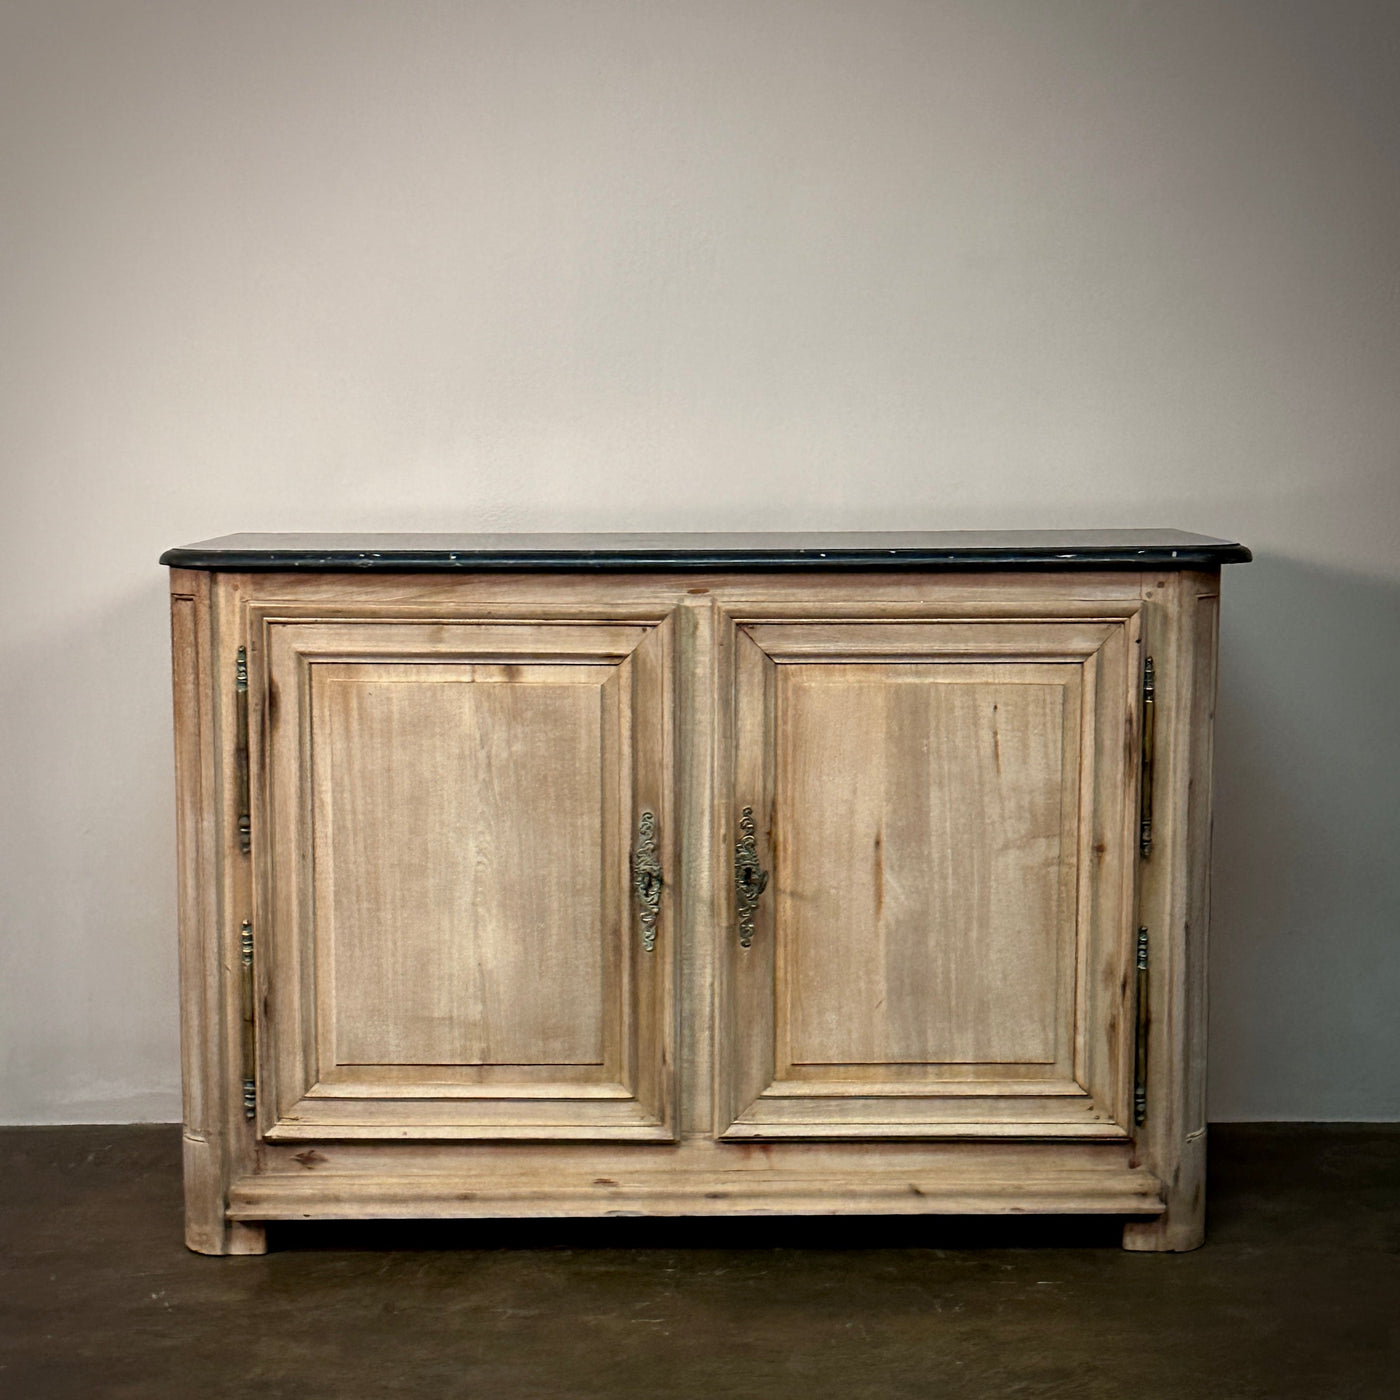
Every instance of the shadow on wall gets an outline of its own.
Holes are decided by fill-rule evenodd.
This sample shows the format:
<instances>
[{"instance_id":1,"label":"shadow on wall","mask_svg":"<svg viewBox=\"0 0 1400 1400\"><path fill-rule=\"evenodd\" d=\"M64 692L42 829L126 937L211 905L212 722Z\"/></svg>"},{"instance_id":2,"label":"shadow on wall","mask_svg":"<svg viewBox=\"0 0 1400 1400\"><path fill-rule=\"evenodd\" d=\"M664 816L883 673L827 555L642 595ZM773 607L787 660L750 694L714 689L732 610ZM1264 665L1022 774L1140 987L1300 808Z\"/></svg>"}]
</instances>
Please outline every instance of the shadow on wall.
<instances>
[{"instance_id":1,"label":"shadow on wall","mask_svg":"<svg viewBox=\"0 0 1400 1400\"><path fill-rule=\"evenodd\" d=\"M1251 565L1224 573L1220 690L1216 740L1211 971L1210 1116L1215 1119L1400 1119L1400 802L1400 584L1266 555Z\"/></svg>"},{"instance_id":2,"label":"shadow on wall","mask_svg":"<svg viewBox=\"0 0 1400 1400\"><path fill-rule=\"evenodd\" d=\"M180 1111L176 974L173 761L170 712L168 607L163 573L151 570L140 586L123 589L72 626L56 626L6 651L0 688L0 773L4 774L5 802L0 817L4 893L0 915L0 1121L42 1123L178 1119Z\"/></svg>"}]
</instances>

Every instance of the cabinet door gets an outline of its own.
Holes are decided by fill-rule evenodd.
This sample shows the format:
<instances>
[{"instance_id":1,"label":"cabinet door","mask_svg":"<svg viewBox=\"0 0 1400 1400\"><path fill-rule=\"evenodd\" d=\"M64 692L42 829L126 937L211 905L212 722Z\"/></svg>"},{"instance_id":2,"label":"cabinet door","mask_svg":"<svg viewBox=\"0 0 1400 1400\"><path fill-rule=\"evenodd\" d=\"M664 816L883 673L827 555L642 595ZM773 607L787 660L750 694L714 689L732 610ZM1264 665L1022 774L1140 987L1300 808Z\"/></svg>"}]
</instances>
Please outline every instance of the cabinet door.
<instances>
[{"instance_id":1,"label":"cabinet door","mask_svg":"<svg viewBox=\"0 0 1400 1400\"><path fill-rule=\"evenodd\" d=\"M752 808L753 854L738 863L770 872L748 930L738 928L735 887L719 960L718 1131L725 1137L1123 1137L1131 1118L1130 986L1138 655L1135 615L1105 620L1043 619L729 623L733 710L727 804L730 850L741 840L744 808Z\"/></svg>"},{"instance_id":2,"label":"cabinet door","mask_svg":"<svg viewBox=\"0 0 1400 1400\"><path fill-rule=\"evenodd\" d=\"M345 1138L670 1139L673 934L668 890L649 928L634 895L631 866L640 828L667 876L673 869L671 625L268 618L252 640L253 684L266 683L252 739L266 800L253 822L259 893L257 958L263 990L258 1027L260 1130L270 1140Z\"/></svg>"}]
</instances>

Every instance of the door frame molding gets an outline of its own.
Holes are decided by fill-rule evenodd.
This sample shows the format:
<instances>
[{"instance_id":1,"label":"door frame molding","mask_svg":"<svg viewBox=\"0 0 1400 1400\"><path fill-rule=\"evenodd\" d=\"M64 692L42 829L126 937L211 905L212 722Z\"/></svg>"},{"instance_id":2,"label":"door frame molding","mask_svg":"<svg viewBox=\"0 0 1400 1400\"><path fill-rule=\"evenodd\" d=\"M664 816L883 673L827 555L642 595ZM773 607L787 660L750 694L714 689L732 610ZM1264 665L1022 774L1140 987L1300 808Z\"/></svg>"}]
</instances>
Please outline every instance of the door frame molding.
<instances>
[{"instance_id":1,"label":"door frame molding","mask_svg":"<svg viewBox=\"0 0 1400 1400\"><path fill-rule=\"evenodd\" d=\"M773 802L771 756L765 770L754 767L754 754L776 721L771 681L761 709L739 704L744 671L766 636L787 644L790 656L837 660L906 660L908 646L945 661L1038 660L1075 663L1102 674L1083 686L1086 727L1092 723L1095 793L1081 792L1073 1075L1056 1079L963 1086L935 1081L929 1094L899 1083L832 1089L782 1079L771 1031L775 982L744 977L741 965L774 958L774 899L760 903L758 937L742 952L734 940L734 894L725 881L719 895L714 948L714 1136L724 1141L1003 1137L1124 1140L1131 1138L1132 1045L1130 1006L1136 886L1137 765L1132 761L1140 727L1138 683L1144 607L1140 593L1088 587L1084 598L1067 597L1062 580L1022 575L1013 579L925 579L918 589L891 588L889 580L845 577L838 602L816 580L797 590L789 580L720 591L716 599L717 706L715 841L721 851L733 850L740 805L766 815ZM873 628L868 645L850 631L824 646L822 628L835 635L855 624ZM929 645L936 627L942 643Z\"/></svg>"}]
</instances>

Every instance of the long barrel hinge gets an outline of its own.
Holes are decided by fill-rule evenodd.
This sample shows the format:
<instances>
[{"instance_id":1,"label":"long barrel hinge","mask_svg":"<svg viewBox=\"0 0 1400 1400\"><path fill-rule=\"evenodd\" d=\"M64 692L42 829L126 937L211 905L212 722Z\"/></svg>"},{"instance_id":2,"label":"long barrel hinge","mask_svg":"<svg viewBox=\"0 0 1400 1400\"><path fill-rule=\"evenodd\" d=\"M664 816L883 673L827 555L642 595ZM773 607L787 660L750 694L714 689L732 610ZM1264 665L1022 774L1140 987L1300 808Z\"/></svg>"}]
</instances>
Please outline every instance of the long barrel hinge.
<instances>
[{"instance_id":1,"label":"long barrel hinge","mask_svg":"<svg viewBox=\"0 0 1400 1400\"><path fill-rule=\"evenodd\" d=\"M1155 738L1155 671L1153 658L1149 656L1145 660L1142 689L1142 722L1140 808L1140 854L1145 858L1150 856L1153 842L1152 815Z\"/></svg>"},{"instance_id":2,"label":"long barrel hinge","mask_svg":"<svg viewBox=\"0 0 1400 1400\"><path fill-rule=\"evenodd\" d=\"M1147 1113L1148 1036L1150 1021L1148 947L1149 931L1145 925L1137 930L1136 959L1136 1024L1133 1110L1135 1126L1143 1126Z\"/></svg>"},{"instance_id":3,"label":"long barrel hinge","mask_svg":"<svg viewBox=\"0 0 1400 1400\"><path fill-rule=\"evenodd\" d=\"M242 1036L242 1086L244 1117L252 1121L256 1113L256 1067L254 945L251 919L244 919L240 929L240 953Z\"/></svg>"},{"instance_id":4,"label":"long barrel hinge","mask_svg":"<svg viewBox=\"0 0 1400 1400\"><path fill-rule=\"evenodd\" d=\"M235 772L236 820L240 852L250 854L251 846L248 671L246 648L241 645L237 650L235 666Z\"/></svg>"}]
</instances>

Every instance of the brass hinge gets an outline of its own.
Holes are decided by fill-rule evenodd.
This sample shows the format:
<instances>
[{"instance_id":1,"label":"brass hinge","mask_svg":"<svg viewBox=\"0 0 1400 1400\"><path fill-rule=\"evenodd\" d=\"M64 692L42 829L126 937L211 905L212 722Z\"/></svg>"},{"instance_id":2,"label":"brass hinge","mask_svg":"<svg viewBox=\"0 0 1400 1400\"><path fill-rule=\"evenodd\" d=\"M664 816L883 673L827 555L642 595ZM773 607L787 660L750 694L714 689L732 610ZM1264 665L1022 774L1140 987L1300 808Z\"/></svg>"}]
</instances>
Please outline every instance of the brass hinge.
<instances>
[{"instance_id":1,"label":"brass hinge","mask_svg":"<svg viewBox=\"0 0 1400 1400\"><path fill-rule=\"evenodd\" d=\"M1135 1125L1141 1126L1146 1122L1147 1107L1148 1037L1150 1014L1149 1006L1148 927L1141 926L1137 933L1136 968L1136 1030L1133 1111Z\"/></svg>"},{"instance_id":2,"label":"brass hinge","mask_svg":"<svg viewBox=\"0 0 1400 1400\"><path fill-rule=\"evenodd\" d=\"M1153 657L1147 656L1144 667L1142 690L1142 723L1140 809L1140 853L1143 858L1149 857L1152 849L1152 811L1155 738L1155 673Z\"/></svg>"},{"instance_id":3,"label":"brass hinge","mask_svg":"<svg viewBox=\"0 0 1400 1400\"><path fill-rule=\"evenodd\" d=\"M251 841L249 750L248 674L246 648L241 645L237 650L235 668L235 744L236 820L240 852L250 854Z\"/></svg>"},{"instance_id":4,"label":"brass hinge","mask_svg":"<svg viewBox=\"0 0 1400 1400\"><path fill-rule=\"evenodd\" d=\"M255 989L253 957L253 937L251 920L245 919L241 923L240 938L241 1002L242 1022L242 1084L244 1118L252 1120L256 1113Z\"/></svg>"}]
</instances>

